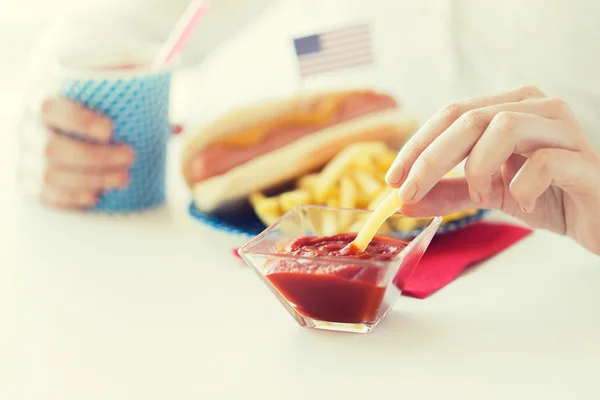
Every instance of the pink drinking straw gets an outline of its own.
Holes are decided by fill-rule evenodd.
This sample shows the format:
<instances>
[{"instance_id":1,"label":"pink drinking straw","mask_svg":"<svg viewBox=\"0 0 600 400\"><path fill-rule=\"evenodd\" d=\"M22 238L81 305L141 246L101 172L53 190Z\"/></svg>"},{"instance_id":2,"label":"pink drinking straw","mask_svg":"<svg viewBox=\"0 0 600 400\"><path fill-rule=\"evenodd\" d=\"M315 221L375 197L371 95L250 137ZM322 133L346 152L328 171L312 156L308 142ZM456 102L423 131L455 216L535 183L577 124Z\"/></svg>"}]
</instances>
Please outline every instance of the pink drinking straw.
<instances>
[{"instance_id":1,"label":"pink drinking straw","mask_svg":"<svg viewBox=\"0 0 600 400\"><path fill-rule=\"evenodd\" d=\"M161 48L152 65L152 69L157 69L167 65L182 51L195 28L204 15L206 10L205 2L201 0L194 0L189 5L177 23L166 41Z\"/></svg>"}]
</instances>

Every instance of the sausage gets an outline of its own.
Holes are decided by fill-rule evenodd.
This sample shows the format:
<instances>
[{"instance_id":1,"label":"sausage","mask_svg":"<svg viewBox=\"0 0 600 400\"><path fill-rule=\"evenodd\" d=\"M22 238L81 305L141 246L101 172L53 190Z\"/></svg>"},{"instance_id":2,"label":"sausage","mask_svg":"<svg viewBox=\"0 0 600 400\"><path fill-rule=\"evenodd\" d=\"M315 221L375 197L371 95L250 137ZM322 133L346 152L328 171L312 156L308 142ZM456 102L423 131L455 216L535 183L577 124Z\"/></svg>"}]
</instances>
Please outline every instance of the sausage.
<instances>
[{"instance_id":1,"label":"sausage","mask_svg":"<svg viewBox=\"0 0 600 400\"><path fill-rule=\"evenodd\" d=\"M248 146L237 146L228 142L222 143L218 142L209 145L196 154L191 164L191 173L193 182L198 182L224 173L255 158L280 148L294 141L328 127L372 113L397 107L397 103L395 99L388 95L368 91L349 94L339 102L335 110L323 120L316 123L311 119L305 124L292 121L269 129L264 136L259 138L259 142Z\"/></svg>"}]
</instances>

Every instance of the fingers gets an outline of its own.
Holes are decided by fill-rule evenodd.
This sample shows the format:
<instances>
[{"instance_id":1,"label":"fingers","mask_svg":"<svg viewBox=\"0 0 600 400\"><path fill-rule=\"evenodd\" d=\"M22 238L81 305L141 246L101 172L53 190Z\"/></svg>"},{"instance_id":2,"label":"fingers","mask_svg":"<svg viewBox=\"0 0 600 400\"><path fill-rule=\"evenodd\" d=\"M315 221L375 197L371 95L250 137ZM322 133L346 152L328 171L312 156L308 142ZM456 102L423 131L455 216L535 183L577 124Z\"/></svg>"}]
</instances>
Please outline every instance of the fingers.
<instances>
[{"instance_id":1,"label":"fingers","mask_svg":"<svg viewBox=\"0 0 600 400\"><path fill-rule=\"evenodd\" d=\"M386 176L386 182L393 187L399 187L403 182L407 173L422 152L443 132L447 129L459 118L468 111L484 107L500 104L517 102L528 99L539 98L546 97L537 87L525 86L504 93L488 96L476 97L446 106L425 123L411 138L402 148L392 166Z\"/></svg>"},{"instance_id":2,"label":"fingers","mask_svg":"<svg viewBox=\"0 0 600 400\"><path fill-rule=\"evenodd\" d=\"M589 175L599 175L596 167L578 152L561 149L550 149L544 148L536 151L529 157L510 183L510 194L517 202L523 212L530 213L534 211L538 198L552 185L559 187L569 193L581 197L589 194L591 198L596 198L597 187L592 183L599 181Z\"/></svg>"},{"instance_id":3,"label":"fingers","mask_svg":"<svg viewBox=\"0 0 600 400\"><path fill-rule=\"evenodd\" d=\"M51 129L63 132L72 133L83 138L105 143L109 141L112 134L112 124L109 118L99 115L79 104L68 99L60 97L47 99L43 104L41 110L41 118Z\"/></svg>"},{"instance_id":4,"label":"fingers","mask_svg":"<svg viewBox=\"0 0 600 400\"><path fill-rule=\"evenodd\" d=\"M53 207L65 209L83 209L92 207L96 204L100 191L127 187L128 181L128 168L133 159L131 151L126 147L126 154L120 153L120 146L103 145L86 143L54 134L47 148L47 166L41 197L42 202Z\"/></svg>"},{"instance_id":5,"label":"fingers","mask_svg":"<svg viewBox=\"0 0 600 400\"><path fill-rule=\"evenodd\" d=\"M477 204L486 204L489 200L492 176L498 172L502 166L513 154L522 155L528 154L542 148L561 148L575 151L578 145L571 135L565 134L566 129L564 124L560 121L551 120L531 114L509 112L503 111L494 116L487 128L471 150L465 165L465 174L470 187L472 200Z\"/></svg>"},{"instance_id":6,"label":"fingers","mask_svg":"<svg viewBox=\"0 0 600 400\"><path fill-rule=\"evenodd\" d=\"M128 183L128 170L90 172L90 171L71 170L54 167L50 167L46 172L45 179L46 186L69 191L91 191L116 189L126 187Z\"/></svg>"},{"instance_id":7,"label":"fingers","mask_svg":"<svg viewBox=\"0 0 600 400\"><path fill-rule=\"evenodd\" d=\"M556 107L557 101L537 100L502 104L472 110L462 115L447 129L435 138L431 144L423 150L412 165L409 173L400 190L400 195L403 201L408 203L417 202L449 171L469 155L483 138L484 134L491 137L482 145L484 151L472 161L467 171L467 179L473 176L476 181L477 190L472 190L473 200L479 203L483 201L488 191L491 177L515 150L523 152L530 151L542 147L560 147L575 148L579 141L570 135L564 135L565 123L559 120L564 115L562 108ZM488 159L493 153L495 162L490 163ZM481 168L482 164L488 167L483 175ZM549 133L545 129L550 126L554 127ZM552 120L540 116L558 119Z\"/></svg>"},{"instance_id":8,"label":"fingers","mask_svg":"<svg viewBox=\"0 0 600 400\"><path fill-rule=\"evenodd\" d=\"M41 108L41 118L51 132L46 145L46 155L47 167L44 184L41 195L42 202L55 207L73 209L88 208L95 205L101 191L127 187L129 178L128 170L134 163L133 149L126 145L110 143L113 127L110 119L86 108L82 105L65 98L60 97L46 100Z\"/></svg>"},{"instance_id":9,"label":"fingers","mask_svg":"<svg viewBox=\"0 0 600 400\"><path fill-rule=\"evenodd\" d=\"M41 201L45 204L54 207L64 209L86 209L94 206L98 199L98 195L96 192L88 190L79 191L73 190L68 191L46 186L42 189L41 196Z\"/></svg>"},{"instance_id":10,"label":"fingers","mask_svg":"<svg viewBox=\"0 0 600 400\"><path fill-rule=\"evenodd\" d=\"M532 213L535 209L537 201L549 187L556 186L581 199L590 199L591 202L598 198L598 184L599 180L598 160L589 160L579 152L562 149L552 149L544 148L535 151L522 163L523 157L513 155L507 162L504 167L511 171L505 171L504 179L510 181L509 191L506 195L514 199L524 213ZM481 208L471 198L466 177L454 177L441 179L422 200L417 203L404 205L400 211L409 217L426 217L438 215L445 215L471 208ZM487 208L504 209L504 202L503 183L499 173L493 178L491 196L492 200Z\"/></svg>"},{"instance_id":11,"label":"fingers","mask_svg":"<svg viewBox=\"0 0 600 400\"><path fill-rule=\"evenodd\" d=\"M111 168L128 167L132 165L134 161L134 155L133 151L129 146L106 144L105 145L82 142L60 134L52 134L48 142L46 149L46 157L50 165L66 167L95 168Z\"/></svg>"}]
</instances>

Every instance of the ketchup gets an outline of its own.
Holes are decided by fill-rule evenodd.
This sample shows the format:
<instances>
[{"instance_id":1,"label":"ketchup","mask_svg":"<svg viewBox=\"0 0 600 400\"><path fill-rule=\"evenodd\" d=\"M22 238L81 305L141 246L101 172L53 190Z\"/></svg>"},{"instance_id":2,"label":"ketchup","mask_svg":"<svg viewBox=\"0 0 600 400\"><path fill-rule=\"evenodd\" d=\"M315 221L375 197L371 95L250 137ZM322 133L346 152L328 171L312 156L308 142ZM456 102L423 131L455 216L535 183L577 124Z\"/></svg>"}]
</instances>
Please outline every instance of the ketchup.
<instances>
[{"instance_id":1,"label":"ketchup","mask_svg":"<svg viewBox=\"0 0 600 400\"><path fill-rule=\"evenodd\" d=\"M387 287L382 281L386 276L387 268L362 264L342 264L337 264L335 259L350 259L380 261L391 261L406 247L407 243L393 238L376 236L362 253L346 251L345 247L356 237L356 233L344 233L339 235L321 237L315 236L308 236L297 238L280 249L280 254L308 257L329 257L332 261L320 260L312 265L300 260L271 260L267 266L266 277L285 299L293 305L300 314L318 320L343 323L367 323L375 320Z\"/></svg>"}]
</instances>

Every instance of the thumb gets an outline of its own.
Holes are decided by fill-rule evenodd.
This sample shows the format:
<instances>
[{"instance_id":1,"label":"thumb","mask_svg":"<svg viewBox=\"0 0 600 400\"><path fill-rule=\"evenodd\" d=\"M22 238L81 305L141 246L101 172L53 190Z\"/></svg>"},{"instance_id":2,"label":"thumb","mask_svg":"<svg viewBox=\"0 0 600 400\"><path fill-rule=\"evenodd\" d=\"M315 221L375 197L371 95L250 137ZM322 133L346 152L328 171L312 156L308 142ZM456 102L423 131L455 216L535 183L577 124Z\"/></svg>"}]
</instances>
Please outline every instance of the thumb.
<instances>
[{"instance_id":1,"label":"thumb","mask_svg":"<svg viewBox=\"0 0 600 400\"><path fill-rule=\"evenodd\" d=\"M414 204L406 204L401 207L400 211L405 215L411 217L429 217L449 214L478 207L472 201L469 194L469 188L465 178L461 177L452 177L444 178L437 183L422 200Z\"/></svg>"}]
</instances>

